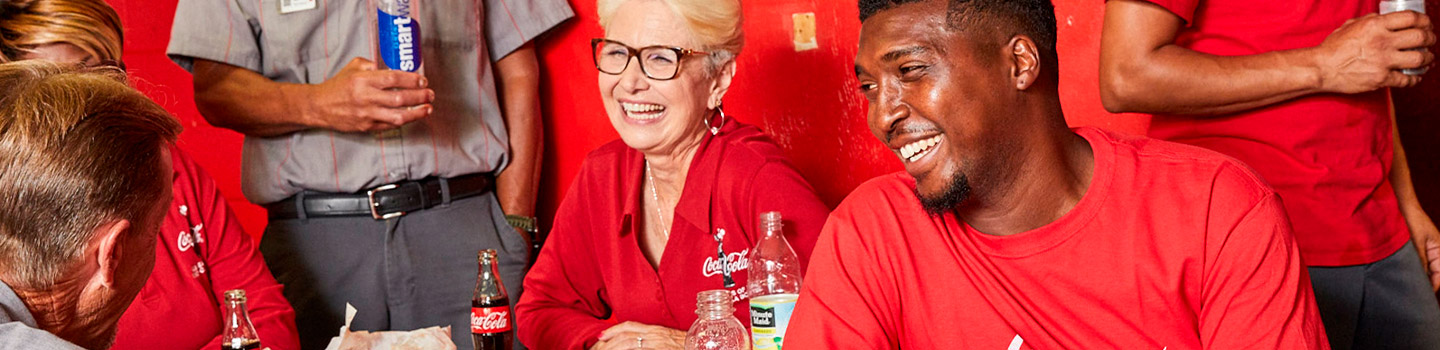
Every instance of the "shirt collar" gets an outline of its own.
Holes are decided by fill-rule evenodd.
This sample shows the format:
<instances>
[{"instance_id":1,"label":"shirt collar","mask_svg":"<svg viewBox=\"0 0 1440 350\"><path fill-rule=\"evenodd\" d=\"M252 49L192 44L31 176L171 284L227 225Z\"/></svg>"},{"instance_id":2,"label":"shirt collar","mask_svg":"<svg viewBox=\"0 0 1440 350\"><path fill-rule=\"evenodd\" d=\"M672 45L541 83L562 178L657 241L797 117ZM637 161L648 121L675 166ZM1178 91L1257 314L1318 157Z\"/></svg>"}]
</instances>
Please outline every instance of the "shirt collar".
<instances>
[{"instance_id":1,"label":"shirt collar","mask_svg":"<svg viewBox=\"0 0 1440 350\"><path fill-rule=\"evenodd\" d=\"M682 224L689 225L694 229L711 235L712 224L710 214L719 169L727 143L717 139L722 138L740 128L739 123L731 120L722 125L718 134L712 134L706 131L687 172L685 186L675 207L672 229ZM632 149L628 153L632 155L625 160L624 168L629 170L624 177L622 194L631 199L625 201L621 220L622 234L628 232L633 223L633 217L640 214L642 197L650 195L644 187L644 156L639 152Z\"/></svg>"},{"instance_id":2,"label":"shirt collar","mask_svg":"<svg viewBox=\"0 0 1440 350\"><path fill-rule=\"evenodd\" d=\"M24 303L12 289L4 282L0 282L0 324L5 321L16 322L20 322L32 328L38 328L38 324Z\"/></svg>"}]
</instances>

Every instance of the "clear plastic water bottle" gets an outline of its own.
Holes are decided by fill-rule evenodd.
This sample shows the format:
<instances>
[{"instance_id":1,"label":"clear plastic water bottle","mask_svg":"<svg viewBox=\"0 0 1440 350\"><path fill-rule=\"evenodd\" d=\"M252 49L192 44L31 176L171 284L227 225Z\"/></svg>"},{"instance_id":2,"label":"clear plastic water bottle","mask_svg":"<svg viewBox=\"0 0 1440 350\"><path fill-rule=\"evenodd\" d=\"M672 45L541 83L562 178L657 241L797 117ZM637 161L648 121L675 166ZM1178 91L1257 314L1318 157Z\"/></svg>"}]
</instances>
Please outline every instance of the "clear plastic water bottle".
<instances>
[{"instance_id":1,"label":"clear plastic water bottle","mask_svg":"<svg viewBox=\"0 0 1440 350\"><path fill-rule=\"evenodd\" d=\"M746 289L750 296L751 339L755 350L777 350L781 348L788 323L798 297L802 280L802 269L797 255L783 235L783 223L780 213L771 211L760 215L760 238L749 256L749 269Z\"/></svg>"},{"instance_id":2,"label":"clear plastic water bottle","mask_svg":"<svg viewBox=\"0 0 1440 350\"><path fill-rule=\"evenodd\" d=\"M1425 13L1425 0L1382 0L1379 4L1379 11L1381 15L1407 10L1414 11L1423 14ZM1403 73L1409 75L1421 75L1428 71L1428 67L1422 67L1401 70ZM1415 49L1418 50L1425 50L1426 48Z\"/></svg>"},{"instance_id":3,"label":"clear plastic water bottle","mask_svg":"<svg viewBox=\"0 0 1440 350\"><path fill-rule=\"evenodd\" d=\"M386 69L401 70L407 72L422 72L421 39L421 27L417 17L419 0L375 0L377 15L377 57L379 57L379 65Z\"/></svg>"},{"instance_id":4,"label":"clear plastic water bottle","mask_svg":"<svg viewBox=\"0 0 1440 350\"><path fill-rule=\"evenodd\" d=\"M722 289L699 292L697 296L697 320L693 323L686 336L685 343L685 350L743 350L749 348L749 342L744 325L735 318L731 291Z\"/></svg>"}]
</instances>

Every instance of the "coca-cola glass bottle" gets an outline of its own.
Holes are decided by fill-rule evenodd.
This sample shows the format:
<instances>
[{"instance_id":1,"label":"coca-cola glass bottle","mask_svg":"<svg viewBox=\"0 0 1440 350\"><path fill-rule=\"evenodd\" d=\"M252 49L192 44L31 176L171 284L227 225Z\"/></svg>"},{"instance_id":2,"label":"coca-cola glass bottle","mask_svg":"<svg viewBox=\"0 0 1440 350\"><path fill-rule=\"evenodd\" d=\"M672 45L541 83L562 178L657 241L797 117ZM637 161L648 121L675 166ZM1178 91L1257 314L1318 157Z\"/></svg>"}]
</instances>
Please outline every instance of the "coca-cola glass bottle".
<instances>
[{"instance_id":1,"label":"coca-cola glass bottle","mask_svg":"<svg viewBox=\"0 0 1440 350\"><path fill-rule=\"evenodd\" d=\"M722 289L705 291L698 293L696 314L699 316L688 331L685 341L685 350L743 350L751 348L745 327L735 318L731 291Z\"/></svg>"},{"instance_id":2,"label":"coca-cola glass bottle","mask_svg":"<svg viewBox=\"0 0 1440 350\"><path fill-rule=\"evenodd\" d=\"M261 345L260 340L247 312L245 291L240 289L225 291L224 328L222 335L222 350L248 350L259 349Z\"/></svg>"},{"instance_id":3,"label":"coca-cola glass bottle","mask_svg":"<svg viewBox=\"0 0 1440 350\"><path fill-rule=\"evenodd\" d=\"M781 348L789 319L797 301L802 279L801 268L797 255L783 235L783 226L780 213L772 211L761 214L760 221L760 237L749 256L749 273L746 287L751 296L750 307L751 336L754 350L777 350Z\"/></svg>"},{"instance_id":4,"label":"coca-cola glass bottle","mask_svg":"<svg viewBox=\"0 0 1440 350\"><path fill-rule=\"evenodd\" d=\"M511 310L506 289L503 284L498 269L498 261L497 252L493 249L487 249L479 252L479 276L472 301L471 323L472 337L476 350L512 350L514 334L511 325Z\"/></svg>"}]
</instances>

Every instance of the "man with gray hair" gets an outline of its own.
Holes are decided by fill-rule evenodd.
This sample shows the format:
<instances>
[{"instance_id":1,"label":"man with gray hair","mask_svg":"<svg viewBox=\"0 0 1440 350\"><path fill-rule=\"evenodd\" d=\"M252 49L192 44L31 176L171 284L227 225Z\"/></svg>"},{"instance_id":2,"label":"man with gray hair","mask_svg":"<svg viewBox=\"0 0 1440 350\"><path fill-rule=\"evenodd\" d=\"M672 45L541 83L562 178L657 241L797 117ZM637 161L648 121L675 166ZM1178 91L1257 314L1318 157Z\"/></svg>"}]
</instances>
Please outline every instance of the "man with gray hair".
<instances>
[{"instance_id":1,"label":"man with gray hair","mask_svg":"<svg viewBox=\"0 0 1440 350\"><path fill-rule=\"evenodd\" d=\"M169 182L172 171L167 148L181 128L162 108L125 84L122 71L107 69L85 72L69 70L53 63L33 60L0 65L0 124L0 184L0 244L0 349L106 349L113 341L119 319L145 283L153 267L157 233L171 197Z\"/></svg>"}]
</instances>

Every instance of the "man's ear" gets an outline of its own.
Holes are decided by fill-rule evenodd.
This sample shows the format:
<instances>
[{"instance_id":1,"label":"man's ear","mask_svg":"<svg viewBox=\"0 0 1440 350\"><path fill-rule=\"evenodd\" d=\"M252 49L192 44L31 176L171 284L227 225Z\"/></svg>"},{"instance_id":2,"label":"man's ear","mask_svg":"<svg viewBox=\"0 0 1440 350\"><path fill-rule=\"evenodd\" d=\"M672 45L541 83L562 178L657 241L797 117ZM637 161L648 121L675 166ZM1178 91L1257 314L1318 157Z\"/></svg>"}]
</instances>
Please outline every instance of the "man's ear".
<instances>
[{"instance_id":1,"label":"man's ear","mask_svg":"<svg viewBox=\"0 0 1440 350\"><path fill-rule=\"evenodd\" d=\"M720 106L724 95L727 93L736 72L736 60L731 60L719 69L712 84L711 96L707 102L708 109L713 109Z\"/></svg>"},{"instance_id":2,"label":"man's ear","mask_svg":"<svg viewBox=\"0 0 1440 350\"><path fill-rule=\"evenodd\" d=\"M122 255L125 254L124 244L128 244L124 238L132 226L130 220L120 219L107 222L94 229L93 235L98 245L96 249L99 279L102 285L108 288L114 288L116 282L117 272L122 260Z\"/></svg>"},{"instance_id":3,"label":"man's ear","mask_svg":"<svg viewBox=\"0 0 1440 350\"><path fill-rule=\"evenodd\" d=\"M1007 43L1006 50L1009 54L1012 64L1011 78L1017 90L1027 90L1041 75L1042 58L1036 44L1030 37L1023 35L1016 35Z\"/></svg>"}]
</instances>

